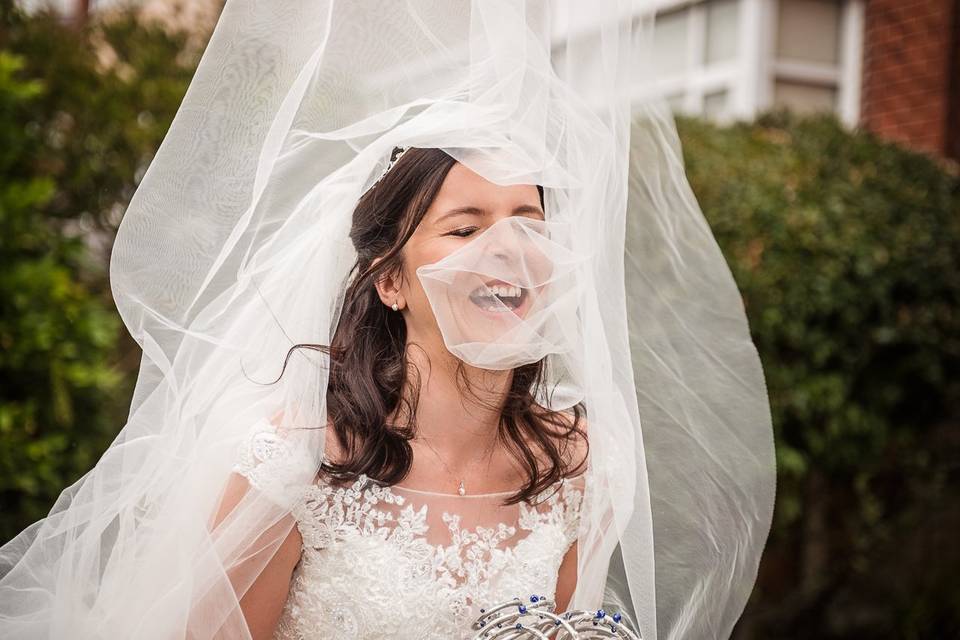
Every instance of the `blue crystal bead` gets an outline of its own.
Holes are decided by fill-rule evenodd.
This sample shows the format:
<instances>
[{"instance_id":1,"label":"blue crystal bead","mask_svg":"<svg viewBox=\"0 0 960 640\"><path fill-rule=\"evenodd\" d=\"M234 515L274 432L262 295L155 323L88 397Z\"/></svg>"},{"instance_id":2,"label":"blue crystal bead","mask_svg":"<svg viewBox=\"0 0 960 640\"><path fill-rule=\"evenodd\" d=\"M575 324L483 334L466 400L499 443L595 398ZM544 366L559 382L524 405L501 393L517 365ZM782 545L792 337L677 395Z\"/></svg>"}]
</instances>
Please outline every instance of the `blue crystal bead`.
<instances>
[{"instance_id":1,"label":"blue crystal bead","mask_svg":"<svg viewBox=\"0 0 960 640\"><path fill-rule=\"evenodd\" d=\"M537 595L531 595L530 598L530 602L535 603L536 603L540 600L539 599Z\"/></svg>"},{"instance_id":2,"label":"blue crystal bead","mask_svg":"<svg viewBox=\"0 0 960 640\"><path fill-rule=\"evenodd\" d=\"M523 605L519 605L518 609L519 613L524 614L527 612L527 608Z\"/></svg>"},{"instance_id":3,"label":"blue crystal bead","mask_svg":"<svg viewBox=\"0 0 960 640\"><path fill-rule=\"evenodd\" d=\"M621 621L622 617L620 613L618 612L614 614L613 615L613 620L618 623Z\"/></svg>"},{"instance_id":4,"label":"blue crystal bead","mask_svg":"<svg viewBox=\"0 0 960 640\"><path fill-rule=\"evenodd\" d=\"M524 626L520 623L517 623L515 626L516 629L522 629L523 627Z\"/></svg>"},{"instance_id":5,"label":"blue crystal bead","mask_svg":"<svg viewBox=\"0 0 960 640\"><path fill-rule=\"evenodd\" d=\"M599 609L596 613L596 618L601 619L605 617L605 612L603 609Z\"/></svg>"}]
</instances>

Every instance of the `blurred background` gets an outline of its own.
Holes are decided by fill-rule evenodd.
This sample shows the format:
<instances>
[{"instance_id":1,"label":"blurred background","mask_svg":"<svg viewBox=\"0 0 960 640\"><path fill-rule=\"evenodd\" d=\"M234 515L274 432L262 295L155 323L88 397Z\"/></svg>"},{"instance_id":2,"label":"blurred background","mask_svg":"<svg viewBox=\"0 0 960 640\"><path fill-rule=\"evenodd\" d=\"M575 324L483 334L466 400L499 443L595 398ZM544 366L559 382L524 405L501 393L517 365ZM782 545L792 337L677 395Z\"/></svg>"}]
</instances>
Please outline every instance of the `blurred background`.
<instances>
[{"instance_id":1,"label":"blurred background","mask_svg":"<svg viewBox=\"0 0 960 640\"><path fill-rule=\"evenodd\" d=\"M643 88L667 99L677 115L689 180L740 287L766 375L777 437L778 493L775 519L755 591L734 636L738 639L960 638L960 361L960 0L655 0L656 79ZM124 210L176 112L222 6L222 0L0 1L0 541L47 514L59 492L91 469L125 422L141 353L115 312L107 278L111 244Z\"/></svg>"}]
</instances>

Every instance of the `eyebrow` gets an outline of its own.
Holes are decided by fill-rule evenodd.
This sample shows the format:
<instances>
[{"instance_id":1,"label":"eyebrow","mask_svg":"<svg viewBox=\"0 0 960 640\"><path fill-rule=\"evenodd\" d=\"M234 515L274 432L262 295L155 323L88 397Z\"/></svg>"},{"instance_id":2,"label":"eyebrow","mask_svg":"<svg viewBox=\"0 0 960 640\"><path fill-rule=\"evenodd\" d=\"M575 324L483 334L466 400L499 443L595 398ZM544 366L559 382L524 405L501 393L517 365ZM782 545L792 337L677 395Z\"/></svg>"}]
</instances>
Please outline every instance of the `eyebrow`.
<instances>
[{"instance_id":1,"label":"eyebrow","mask_svg":"<svg viewBox=\"0 0 960 640\"><path fill-rule=\"evenodd\" d=\"M465 206L452 209L440 216L436 221L438 223L447 218L458 215L486 215L487 211L482 208L471 206ZM545 215L542 209L532 205L525 204L517 206L513 209L512 214L527 214L532 213L534 214Z\"/></svg>"}]
</instances>

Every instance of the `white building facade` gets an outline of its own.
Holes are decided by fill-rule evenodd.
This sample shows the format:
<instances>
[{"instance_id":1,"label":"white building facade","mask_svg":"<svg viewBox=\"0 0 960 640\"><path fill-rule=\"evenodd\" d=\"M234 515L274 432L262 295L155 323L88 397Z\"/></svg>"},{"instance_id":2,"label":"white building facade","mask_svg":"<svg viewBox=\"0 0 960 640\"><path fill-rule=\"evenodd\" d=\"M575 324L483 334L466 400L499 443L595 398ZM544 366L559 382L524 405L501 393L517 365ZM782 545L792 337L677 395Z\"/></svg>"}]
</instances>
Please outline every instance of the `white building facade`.
<instances>
[{"instance_id":1,"label":"white building facade","mask_svg":"<svg viewBox=\"0 0 960 640\"><path fill-rule=\"evenodd\" d=\"M667 100L676 112L703 116L718 122L753 119L760 112L781 106L800 112L831 110L848 126L857 125L860 115L865 0L644 0L638 3L649 17L651 6L656 15L653 38L655 57L653 91ZM133 0L155 10L181 3L188 13L207 13L205 21L193 16L187 21L198 26L214 20L223 0ZM68 15L77 10L78 0L20 0L20 4L31 10L47 4ZM561 30L589 31L590 7L593 0L583 0L581 16L570 16L570 25L559 25ZM119 0L89 0L90 10L105 9L123 3Z\"/></svg>"},{"instance_id":2,"label":"white building facade","mask_svg":"<svg viewBox=\"0 0 960 640\"><path fill-rule=\"evenodd\" d=\"M758 113L772 108L785 107L798 112L831 111L850 127L859 121L864 23L864 0L657 0L654 32L656 92L667 99L675 111L722 121L754 118Z\"/></svg>"}]
</instances>

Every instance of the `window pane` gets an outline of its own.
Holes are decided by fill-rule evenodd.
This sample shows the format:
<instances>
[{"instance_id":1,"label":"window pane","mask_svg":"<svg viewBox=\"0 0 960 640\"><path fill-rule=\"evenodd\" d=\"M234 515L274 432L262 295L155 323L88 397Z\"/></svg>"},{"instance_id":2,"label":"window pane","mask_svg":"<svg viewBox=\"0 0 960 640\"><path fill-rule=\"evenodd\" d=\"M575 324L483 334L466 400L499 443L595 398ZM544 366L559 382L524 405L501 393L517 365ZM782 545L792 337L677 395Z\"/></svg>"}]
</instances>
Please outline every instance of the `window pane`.
<instances>
[{"instance_id":1,"label":"window pane","mask_svg":"<svg viewBox=\"0 0 960 640\"><path fill-rule=\"evenodd\" d=\"M835 87L829 87L779 80L775 83L774 96L774 107L783 107L799 113L808 113L822 111L834 111L836 107L836 100L837 92Z\"/></svg>"},{"instance_id":2,"label":"window pane","mask_svg":"<svg viewBox=\"0 0 960 640\"><path fill-rule=\"evenodd\" d=\"M656 16L654 30L654 48L656 59L655 67L660 75L670 75L683 72L687 68L688 36L688 10L685 8L680 10L661 14Z\"/></svg>"},{"instance_id":3,"label":"window pane","mask_svg":"<svg viewBox=\"0 0 960 640\"><path fill-rule=\"evenodd\" d=\"M728 60L735 57L737 52L738 16L739 4L738 0L714 0L706 4L707 35L706 42L706 63L711 63Z\"/></svg>"},{"instance_id":4,"label":"window pane","mask_svg":"<svg viewBox=\"0 0 960 640\"><path fill-rule=\"evenodd\" d=\"M823 63L837 63L838 59L840 24L841 14L839 2L832 0L780 0L778 8L778 25L777 56L781 58Z\"/></svg>"}]
</instances>

